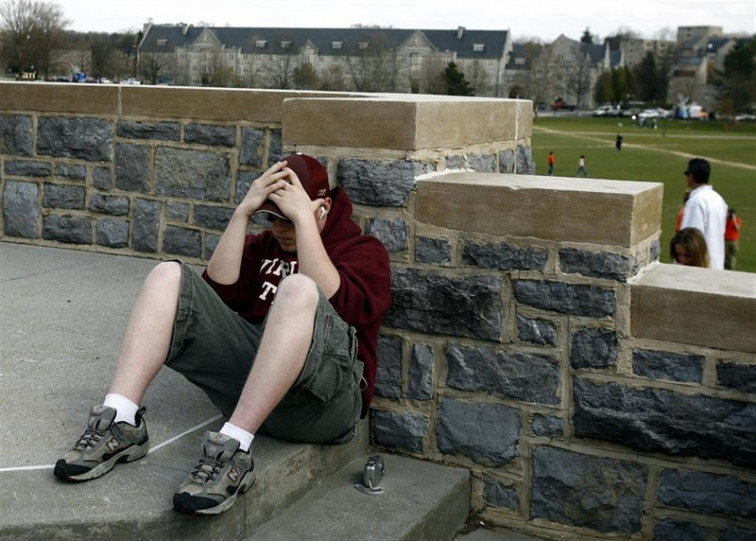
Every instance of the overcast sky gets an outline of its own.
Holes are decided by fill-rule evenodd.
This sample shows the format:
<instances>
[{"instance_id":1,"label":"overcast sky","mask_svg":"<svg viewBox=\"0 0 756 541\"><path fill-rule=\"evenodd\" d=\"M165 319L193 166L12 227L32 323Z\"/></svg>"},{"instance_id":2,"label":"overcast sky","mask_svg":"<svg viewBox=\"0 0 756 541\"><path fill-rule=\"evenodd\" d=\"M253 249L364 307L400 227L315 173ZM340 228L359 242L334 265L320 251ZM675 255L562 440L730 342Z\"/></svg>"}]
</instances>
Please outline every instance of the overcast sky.
<instances>
[{"instance_id":1,"label":"overcast sky","mask_svg":"<svg viewBox=\"0 0 756 541\"><path fill-rule=\"evenodd\" d=\"M196 25L207 23L212 26L265 27L308 27L329 28L348 27L355 24L387 26L405 29L450 29L463 26L469 29L494 30L509 29L514 37L536 37L550 42L562 33L577 40L587 26L594 35L604 38L622 27L636 31L646 38L658 37L665 28L675 33L677 26L721 26L725 33L756 34L756 0L689 1L675 0L537 0L514 1L510 0L290 0L278 2L251 0L49 0L63 7L65 17L71 21L70 29L81 31L119 32L139 30L150 18L156 24L183 22Z\"/></svg>"}]
</instances>

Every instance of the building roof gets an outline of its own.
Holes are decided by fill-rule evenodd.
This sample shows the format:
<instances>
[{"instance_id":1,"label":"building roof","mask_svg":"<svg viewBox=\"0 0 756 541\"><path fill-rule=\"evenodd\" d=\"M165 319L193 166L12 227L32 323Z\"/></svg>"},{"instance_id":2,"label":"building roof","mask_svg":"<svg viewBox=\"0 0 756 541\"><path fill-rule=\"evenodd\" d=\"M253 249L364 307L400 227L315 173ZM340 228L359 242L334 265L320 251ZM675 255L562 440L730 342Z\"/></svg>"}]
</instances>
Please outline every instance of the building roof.
<instances>
[{"instance_id":1,"label":"building roof","mask_svg":"<svg viewBox=\"0 0 756 541\"><path fill-rule=\"evenodd\" d=\"M504 57L508 31L470 30L462 28L451 30L415 30L384 28L261 28L223 27L200 27L180 25L152 25L147 28L139 50L146 53L173 52L176 47L185 47L199 38L204 30L208 29L227 49L235 48L245 53L263 52L276 53L282 51L281 42L291 42L290 47L297 50L309 42L317 48L320 54L339 56L354 55L361 42L382 43L389 48L398 48L417 32L421 32L435 50L442 52L447 51L456 53L457 58L470 59L498 59ZM267 42L264 47L257 47L257 42ZM159 40L166 40L159 46ZM341 44L337 49L335 43Z\"/></svg>"}]
</instances>

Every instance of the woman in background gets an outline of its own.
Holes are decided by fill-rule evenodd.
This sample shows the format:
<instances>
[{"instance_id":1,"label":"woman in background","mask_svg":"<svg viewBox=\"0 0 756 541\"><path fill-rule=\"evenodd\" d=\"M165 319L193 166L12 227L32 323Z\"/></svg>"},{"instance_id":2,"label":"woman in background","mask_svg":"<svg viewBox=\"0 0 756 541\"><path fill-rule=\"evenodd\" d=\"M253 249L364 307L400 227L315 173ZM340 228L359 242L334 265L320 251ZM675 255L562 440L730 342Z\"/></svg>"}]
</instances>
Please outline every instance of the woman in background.
<instances>
[{"instance_id":1,"label":"woman in background","mask_svg":"<svg viewBox=\"0 0 756 541\"><path fill-rule=\"evenodd\" d=\"M705 239L702 233L696 228L688 227L690 228L684 228L675 234L670 243L670 256L675 263L688 266L704 267L705 268L709 266L709 255Z\"/></svg>"}]
</instances>

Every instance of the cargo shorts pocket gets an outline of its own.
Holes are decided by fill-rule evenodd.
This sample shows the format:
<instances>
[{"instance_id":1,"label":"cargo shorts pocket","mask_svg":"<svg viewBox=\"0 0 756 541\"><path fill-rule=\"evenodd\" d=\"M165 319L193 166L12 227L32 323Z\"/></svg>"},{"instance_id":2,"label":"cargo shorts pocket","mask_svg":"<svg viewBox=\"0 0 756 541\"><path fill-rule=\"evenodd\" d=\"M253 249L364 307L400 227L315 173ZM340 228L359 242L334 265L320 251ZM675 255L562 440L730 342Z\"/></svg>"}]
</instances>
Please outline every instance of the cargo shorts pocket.
<instances>
[{"instance_id":1,"label":"cargo shorts pocket","mask_svg":"<svg viewBox=\"0 0 756 541\"><path fill-rule=\"evenodd\" d=\"M362 376L361 371L362 362L357 361L357 343L356 330L341 319L336 313L326 310L318 319L313 337L313 341L302 379L296 387L300 386L322 403L329 403L345 392L352 392Z\"/></svg>"}]
</instances>

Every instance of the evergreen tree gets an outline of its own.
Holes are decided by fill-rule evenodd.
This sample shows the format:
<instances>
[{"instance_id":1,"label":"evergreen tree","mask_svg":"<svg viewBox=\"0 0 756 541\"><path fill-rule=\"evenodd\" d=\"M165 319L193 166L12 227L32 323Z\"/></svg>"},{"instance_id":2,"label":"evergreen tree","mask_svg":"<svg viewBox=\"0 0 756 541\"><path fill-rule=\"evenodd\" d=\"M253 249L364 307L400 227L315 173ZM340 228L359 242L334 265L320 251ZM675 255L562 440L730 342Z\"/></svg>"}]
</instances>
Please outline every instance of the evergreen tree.
<instances>
[{"instance_id":1,"label":"evergreen tree","mask_svg":"<svg viewBox=\"0 0 756 541\"><path fill-rule=\"evenodd\" d=\"M756 39L740 40L727 55L724 60L724 75L721 88L722 108L724 112L736 113L749 111L756 100L756 66L754 60L756 53Z\"/></svg>"},{"instance_id":2,"label":"evergreen tree","mask_svg":"<svg viewBox=\"0 0 756 541\"><path fill-rule=\"evenodd\" d=\"M472 87L465 77L463 73L458 70L456 63L450 61L443 73L443 78L447 88L447 95L473 96L474 92Z\"/></svg>"}]
</instances>

